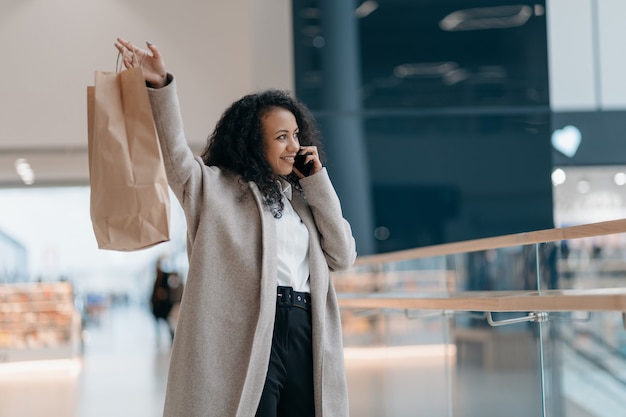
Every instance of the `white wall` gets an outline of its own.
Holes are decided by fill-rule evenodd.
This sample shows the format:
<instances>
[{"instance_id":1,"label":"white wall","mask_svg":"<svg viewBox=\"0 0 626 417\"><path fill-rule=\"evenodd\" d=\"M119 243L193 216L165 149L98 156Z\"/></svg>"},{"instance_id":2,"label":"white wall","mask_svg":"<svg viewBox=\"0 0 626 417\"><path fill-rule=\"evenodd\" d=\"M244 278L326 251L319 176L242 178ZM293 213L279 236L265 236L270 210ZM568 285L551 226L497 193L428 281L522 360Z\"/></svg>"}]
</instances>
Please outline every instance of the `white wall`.
<instances>
[{"instance_id":1,"label":"white wall","mask_svg":"<svg viewBox=\"0 0 626 417\"><path fill-rule=\"evenodd\" d=\"M626 27L623 23L623 19L626 14L626 0L547 0L548 38L550 93L551 108L556 111L583 111L603 109L626 109L626 49L623 44L626 37Z\"/></svg>"},{"instance_id":2,"label":"white wall","mask_svg":"<svg viewBox=\"0 0 626 417\"><path fill-rule=\"evenodd\" d=\"M293 89L291 6L290 0L236 0L206 1L184 0L0 0L0 183L9 179L21 184L13 166L14 158L27 157L37 176L88 184L86 108L86 86L93 84L95 70L115 71L117 53L114 44L116 37L121 36L143 46L148 41L155 43L163 53L169 70L176 75L188 139L195 149L202 148L218 117L232 101L253 90L270 87ZM37 200L0 192L0 226L29 248L29 263L33 277L55 278L62 274L83 277L89 265L108 279L104 265L114 268L123 264L127 274L137 274L132 262L144 265L149 252L125 254L98 250L89 221L88 194L84 189L75 189L65 196L66 208L49 194L30 190L44 197ZM167 246L161 245L153 251L152 258ZM118 279L129 281L127 276L116 271ZM92 285L102 281L88 276Z\"/></svg>"},{"instance_id":3,"label":"white wall","mask_svg":"<svg viewBox=\"0 0 626 417\"><path fill-rule=\"evenodd\" d=\"M1 0L0 6L0 179L15 175L12 160L20 156L7 151L16 149L38 147L65 149L75 158L67 158L47 152L44 156L30 155L35 173L51 175L70 168L66 165L76 164L74 176L87 178L86 136L86 86L93 83L94 70L115 70L117 52L113 46L116 37L121 36L143 46L147 40L157 45L165 56L168 69L177 76L182 107L188 138L195 148L202 148L219 115L229 103L249 91L272 86L287 89L293 89L293 77L291 39L291 2L287 0L232 0L210 1L180 0L176 1L152 0Z\"/></svg>"}]
</instances>

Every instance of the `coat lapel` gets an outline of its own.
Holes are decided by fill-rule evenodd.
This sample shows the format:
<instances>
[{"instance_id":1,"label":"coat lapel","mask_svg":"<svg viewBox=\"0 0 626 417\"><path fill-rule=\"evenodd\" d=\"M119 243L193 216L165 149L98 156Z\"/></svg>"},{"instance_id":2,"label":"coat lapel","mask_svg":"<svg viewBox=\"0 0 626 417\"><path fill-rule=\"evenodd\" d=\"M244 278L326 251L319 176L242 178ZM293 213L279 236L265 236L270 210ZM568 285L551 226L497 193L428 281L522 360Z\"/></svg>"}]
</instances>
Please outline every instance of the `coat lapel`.
<instances>
[{"instance_id":1,"label":"coat lapel","mask_svg":"<svg viewBox=\"0 0 626 417\"><path fill-rule=\"evenodd\" d=\"M313 311L312 317L314 370L314 379L316 388L320 390L316 394L316 407L322 409L321 395L324 374L323 370L324 358L326 307L329 288L329 273L327 269L320 270L320 266L326 265L319 235L311 209L302 193L294 190L291 202L294 209L298 214L309 231L310 240L309 245L309 255L310 283Z\"/></svg>"},{"instance_id":2,"label":"coat lapel","mask_svg":"<svg viewBox=\"0 0 626 417\"><path fill-rule=\"evenodd\" d=\"M310 237L309 250L310 263L309 261L310 268L314 268L321 263L316 262L318 256L324 256L318 251L321 246L320 239L314 219L310 208L305 198L301 192L294 190L291 202L294 209L308 229ZM310 282L312 295L321 297L317 302L324 302L328 287L328 275L327 271L322 271L310 270L312 278ZM322 261L322 265L326 264Z\"/></svg>"},{"instance_id":3,"label":"coat lapel","mask_svg":"<svg viewBox=\"0 0 626 417\"><path fill-rule=\"evenodd\" d=\"M256 184L250 181L249 185L258 207L260 215L262 252L261 269L260 296L261 300L258 319L252 346L250 363L258 366L251 366L248 370L241 395L237 412L237 417L254 415L264 386L266 373L264 370L269 360L272 341L274 319L276 306L277 268L277 249L275 220L263 202L263 198Z\"/></svg>"}]
</instances>

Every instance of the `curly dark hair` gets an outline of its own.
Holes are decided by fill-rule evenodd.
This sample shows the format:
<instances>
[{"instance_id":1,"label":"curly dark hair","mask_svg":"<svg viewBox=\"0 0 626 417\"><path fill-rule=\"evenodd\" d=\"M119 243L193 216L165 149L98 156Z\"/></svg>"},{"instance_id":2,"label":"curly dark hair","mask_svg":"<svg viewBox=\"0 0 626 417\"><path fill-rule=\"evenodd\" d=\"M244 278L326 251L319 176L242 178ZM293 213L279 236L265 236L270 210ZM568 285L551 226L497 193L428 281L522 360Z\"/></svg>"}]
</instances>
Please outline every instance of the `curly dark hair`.
<instances>
[{"instance_id":1,"label":"curly dark hair","mask_svg":"<svg viewBox=\"0 0 626 417\"><path fill-rule=\"evenodd\" d=\"M282 90L272 89L246 95L232 104L224 111L213 132L208 138L207 145L201 156L206 165L219 167L239 175L246 182L253 181L263 194L265 202L275 218L281 218L283 207L281 189L265 156L261 119L274 108L282 108L291 112L295 117L299 130L299 141L301 146L317 146L320 159L323 163L323 152L321 144L321 135L314 117L306 106L287 92ZM286 179L296 188L301 190L297 176L292 172Z\"/></svg>"}]
</instances>

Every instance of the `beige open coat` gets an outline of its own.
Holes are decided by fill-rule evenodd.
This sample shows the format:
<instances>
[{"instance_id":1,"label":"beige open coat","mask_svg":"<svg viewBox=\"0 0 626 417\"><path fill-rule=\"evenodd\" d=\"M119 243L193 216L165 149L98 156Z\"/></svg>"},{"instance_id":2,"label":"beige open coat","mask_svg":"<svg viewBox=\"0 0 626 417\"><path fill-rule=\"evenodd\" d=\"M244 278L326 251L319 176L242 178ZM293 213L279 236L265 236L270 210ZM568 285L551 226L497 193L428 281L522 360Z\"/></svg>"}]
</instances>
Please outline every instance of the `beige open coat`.
<instances>
[{"instance_id":1,"label":"beige open coat","mask_svg":"<svg viewBox=\"0 0 626 417\"><path fill-rule=\"evenodd\" d=\"M189 268L174 345L172 349L164 412L165 417L254 417L262 391L269 360L276 303L277 250L275 220L262 201L262 197L255 184L242 182L239 177L214 167L206 166L199 157L194 157L185 139L174 78L162 89L149 89L149 95L164 158L168 181L184 210L188 229L187 239ZM310 232L309 262L312 304L313 354L316 417L348 417L348 398L344 368L341 323L335 292L330 277L330 271L351 267L356 257L355 244L348 222L343 218L340 203L325 169L300 181L305 196L294 190L291 203Z\"/></svg>"}]
</instances>

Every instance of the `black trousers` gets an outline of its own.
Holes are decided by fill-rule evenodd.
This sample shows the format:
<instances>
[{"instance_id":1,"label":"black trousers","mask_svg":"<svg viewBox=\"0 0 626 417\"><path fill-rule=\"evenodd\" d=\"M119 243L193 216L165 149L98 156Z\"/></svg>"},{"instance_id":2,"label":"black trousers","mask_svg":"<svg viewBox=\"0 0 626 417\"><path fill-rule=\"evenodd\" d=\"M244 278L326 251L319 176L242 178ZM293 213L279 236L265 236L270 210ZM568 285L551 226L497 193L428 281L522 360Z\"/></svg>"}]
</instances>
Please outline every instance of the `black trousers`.
<instances>
[{"instance_id":1,"label":"black trousers","mask_svg":"<svg viewBox=\"0 0 626 417\"><path fill-rule=\"evenodd\" d=\"M284 295L278 297L270 358L266 380L256 417L314 417L313 370L310 301L308 310L300 305L295 305L291 299L298 296L289 296Z\"/></svg>"}]
</instances>

